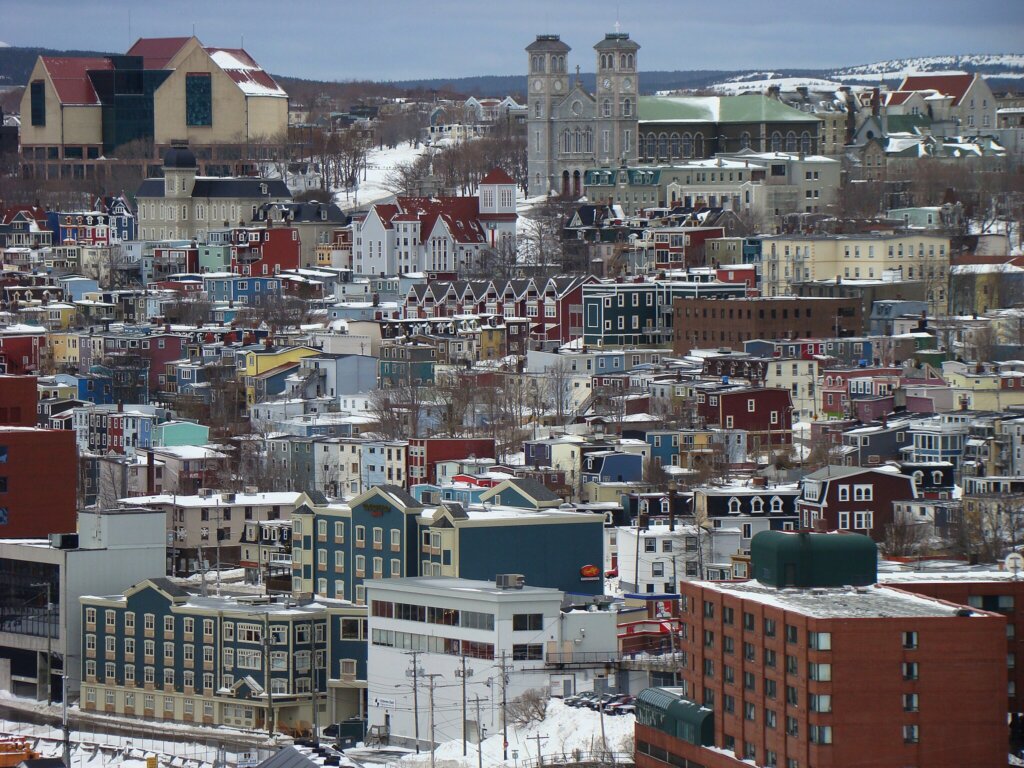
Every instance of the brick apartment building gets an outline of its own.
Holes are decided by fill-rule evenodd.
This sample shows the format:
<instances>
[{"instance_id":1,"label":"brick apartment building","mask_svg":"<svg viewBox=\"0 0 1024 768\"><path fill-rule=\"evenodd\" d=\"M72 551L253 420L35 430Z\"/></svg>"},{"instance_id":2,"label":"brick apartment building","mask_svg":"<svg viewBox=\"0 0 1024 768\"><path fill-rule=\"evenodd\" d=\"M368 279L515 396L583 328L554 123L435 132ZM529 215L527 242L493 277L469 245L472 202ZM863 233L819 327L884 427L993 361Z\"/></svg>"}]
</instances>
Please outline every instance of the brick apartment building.
<instances>
[{"instance_id":1,"label":"brick apartment building","mask_svg":"<svg viewBox=\"0 0 1024 768\"><path fill-rule=\"evenodd\" d=\"M809 298L785 297L714 298L677 298L674 302L674 353L687 354L692 348L709 347L728 347L738 351L744 348L744 342L755 339L776 340L799 338L817 339L853 336L863 332L861 302L852 298Z\"/></svg>"},{"instance_id":2,"label":"brick apartment building","mask_svg":"<svg viewBox=\"0 0 1024 768\"><path fill-rule=\"evenodd\" d=\"M801 495L796 504L800 527L807 529L823 524L826 530L851 531L867 535L876 541L883 541L888 526L893 522L893 502L917 499L918 494L911 475L881 469L839 466L829 466L804 476L801 486Z\"/></svg>"},{"instance_id":3,"label":"brick apartment building","mask_svg":"<svg viewBox=\"0 0 1024 768\"><path fill-rule=\"evenodd\" d=\"M410 438L407 453L407 469L406 474L409 484L437 482L437 464L443 461L472 458L496 458L496 446L493 438L459 438L431 437L433 438Z\"/></svg>"},{"instance_id":4,"label":"brick apartment building","mask_svg":"<svg viewBox=\"0 0 1024 768\"><path fill-rule=\"evenodd\" d=\"M752 542L752 565L759 582L682 582L681 687L645 689L639 697L635 735L637 768L661 768L666 765L736 768L750 765L795 768L865 765L933 767L1005 765L1008 735L1003 697L992 694L1006 686L1006 621L1000 614L876 585L876 548L865 536L762 532Z\"/></svg>"},{"instance_id":5,"label":"brick apartment building","mask_svg":"<svg viewBox=\"0 0 1024 768\"><path fill-rule=\"evenodd\" d=\"M54 430L0 425L0 538L46 538L49 534L76 530L77 454L74 431Z\"/></svg>"},{"instance_id":6,"label":"brick apartment building","mask_svg":"<svg viewBox=\"0 0 1024 768\"><path fill-rule=\"evenodd\" d=\"M921 573L899 574L887 574L882 578L886 584L906 591L1002 614L1007 619L1006 644L1006 674L1007 712L1016 728L1024 727L1024 702L1021 697L1024 686L1024 663L1017 665L1017 659L1024 659L1024 580L1008 571L989 571L985 572L946 572L927 575Z\"/></svg>"},{"instance_id":7,"label":"brick apartment building","mask_svg":"<svg viewBox=\"0 0 1024 768\"><path fill-rule=\"evenodd\" d=\"M0 374L0 426L31 427L36 426L36 411L38 402L37 381L36 376L14 376Z\"/></svg>"}]
</instances>

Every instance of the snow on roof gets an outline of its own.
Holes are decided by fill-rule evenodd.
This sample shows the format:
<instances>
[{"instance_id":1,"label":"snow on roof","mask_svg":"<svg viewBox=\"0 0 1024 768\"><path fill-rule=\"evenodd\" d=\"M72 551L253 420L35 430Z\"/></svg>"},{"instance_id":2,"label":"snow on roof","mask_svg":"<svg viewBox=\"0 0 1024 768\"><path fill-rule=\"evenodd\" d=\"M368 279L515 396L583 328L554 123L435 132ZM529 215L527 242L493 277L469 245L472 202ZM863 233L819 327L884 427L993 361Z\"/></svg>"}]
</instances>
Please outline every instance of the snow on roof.
<instances>
[{"instance_id":1,"label":"snow on roof","mask_svg":"<svg viewBox=\"0 0 1024 768\"><path fill-rule=\"evenodd\" d=\"M120 503L127 504L134 506L168 504L184 507L205 507L229 504L222 499L221 493L209 497L196 495L190 496L166 494L160 494L149 496L131 497L119 500ZM236 493L233 505L294 505L302 494L298 492L263 492L254 494Z\"/></svg>"},{"instance_id":2,"label":"snow on roof","mask_svg":"<svg viewBox=\"0 0 1024 768\"><path fill-rule=\"evenodd\" d=\"M251 57L244 49L230 49L206 48L212 60L231 78L246 95L278 97L287 98L287 94Z\"/></svg>"},{"instance_id":3,"label":"snow on roof","mask_svg":"<svg viewBox=\"0 0 1024 768\"><path fill-rule=\"evenodd\" d=\"M888 588L882 585L858 588L847 587L802 590L792 589L779 589L753 581L741 582L703 582L701 586L743 599L747 599L813 618L824 619L886 618L955 616L962 607Z\"/></svg>"}]
</instances>

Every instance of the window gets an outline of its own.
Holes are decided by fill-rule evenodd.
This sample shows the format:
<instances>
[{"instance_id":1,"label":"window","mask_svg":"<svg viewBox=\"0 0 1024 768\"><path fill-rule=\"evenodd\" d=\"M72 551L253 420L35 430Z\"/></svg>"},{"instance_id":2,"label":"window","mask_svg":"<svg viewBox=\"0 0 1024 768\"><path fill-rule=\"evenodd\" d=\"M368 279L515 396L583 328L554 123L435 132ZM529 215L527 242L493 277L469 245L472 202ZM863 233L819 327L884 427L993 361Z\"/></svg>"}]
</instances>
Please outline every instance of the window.
<instances>
[{"instance_id":1,"label":"window","mask_svg":"<svg viewBox=\"0 0 1024 768\"><path fill-rule=\"evenodd\" d=\"M514 644L512 655L513 660L543 660L543 648L542 644Z\"/></svg>"},{"instance_id":2,"label":"window","mask_svg":"<svg viewBox=\"0 0 1024 768\"><path fill-rule=\"evenodd\" d=\"M902 633L902 640L903 648L907 650L916 649L918 646L918 633L915 631L908 631Z\"/></svg>"},{"instance_id":3,"label":"window","mask_svg":"<svg viewBox=\"0 0 1024 768\"><path fill-rule=\"evenodd\" d=\"M822 744L832 744L832 737L831 726L818 725L810 724L809 729L811 743Z\"/></svg>"},{"instance_id":4,"label":"window","mask_svg":"<svg viewBox=\"0 0 1024 768\"><path fill-rule=\"evenodd\" d=\"M918 743L919 739L919 726L915 724L903 726L903 738L905 743Z\"/></svg>"},{"instance_id":5,"label":"window","mask_svg":"<svg viewBox=\"0 0 1024 768\"><path fill-rule=\"evenodd\" d=\"M212 126L212 98L211 75L207 73L187 73L185 81L186 100L185 113L187 126Z\"/></svg>"},{"instance_id":6,"label":"window","mask_svg":"<svg viewBox=\"0 0 1024 768\"><path fill-rule=\"evenodd\" d=\"M808 632L808 644L811 649L815 650L824 651L831 650L831 633L827 632Z\"/></svg>"},{"instance_id":7,"label":"window","mask_svg":"<svg viewBox=\"0 0 1024 768\"><path fill-rule=\"evenodd\" d=\"M514 614L513 619L513 631L539 631L543 629L543 614Z\"/></svg>"},{"instance_id":8,"label":"window","mask_svg":"<svg viewBox=\"0 0 1024 768\"><path fill-rule=\"evenodd\" d=\"M847 485L839 485L838 488L838 501L848 501L850 497L850 487Z\"/></svg>"},{"instance_id":9,"label":"window","mask_svg":"<svg viewBox=\"0 0 1024 768\"><path fill-rule=\"evenodd\" d=\"M808 704L810 711L816 712L827 713L831 712L831 696L828 694L810 694L808 698Z\"/></svg>"},{"instance_id":10,"label":"window","mask_svg":"<svg viewBox=\"0 0 1024 768\"><path fill-rule=\"evenodd\" d=\"M907 712L917 712L919 707L918 694L914 693L908 693L903 695L903 709Z\"/></svg>"},{"instance_id":11,"label":"window","mask_svg":"<svg viewBox=\"0 0 1024 768\"><path fill-rule=\"evenodd\" d=\"M917 662L903 662L901 666L902 672L902 676L904 680L917 680L919 676L919 668Z\"/></svg>"},{"instance_id":12,"label":"window","mask_svg":"<svg viewBox=\"0 0 1024 768\"><path fill-rule=\"evenodd\" d=\"M365 546L365 526L359 525L355 529L356 546Z\"/></svg>"}]
</instances>

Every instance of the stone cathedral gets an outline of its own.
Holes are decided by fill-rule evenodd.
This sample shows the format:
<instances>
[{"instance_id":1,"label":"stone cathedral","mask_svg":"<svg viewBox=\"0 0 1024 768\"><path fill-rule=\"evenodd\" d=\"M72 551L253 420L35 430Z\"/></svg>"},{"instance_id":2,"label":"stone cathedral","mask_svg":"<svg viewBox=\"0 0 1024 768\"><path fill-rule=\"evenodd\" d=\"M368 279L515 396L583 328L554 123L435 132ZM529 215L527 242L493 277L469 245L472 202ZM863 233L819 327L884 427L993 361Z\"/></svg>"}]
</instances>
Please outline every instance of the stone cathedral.
<instances>
[{"instance_id":1,"label":"stone cathedral","mask_svg":"<svg viewBox=\"0 0 1024 768\"><path fill-rule=\"evenodd\" d=\"M569 47L556 35L539 35L526 49L528 56L528 195L535 196L556 193L568 197L579 197L582 193L584 172L596 165L635 163L637 156L638 44L630 39L629 34L617 31L608 34L594 46L596 53L596 93L591 94L582 87L577 65L574 78L570 76L568 66Z\"/></svg>"}]
</instances>

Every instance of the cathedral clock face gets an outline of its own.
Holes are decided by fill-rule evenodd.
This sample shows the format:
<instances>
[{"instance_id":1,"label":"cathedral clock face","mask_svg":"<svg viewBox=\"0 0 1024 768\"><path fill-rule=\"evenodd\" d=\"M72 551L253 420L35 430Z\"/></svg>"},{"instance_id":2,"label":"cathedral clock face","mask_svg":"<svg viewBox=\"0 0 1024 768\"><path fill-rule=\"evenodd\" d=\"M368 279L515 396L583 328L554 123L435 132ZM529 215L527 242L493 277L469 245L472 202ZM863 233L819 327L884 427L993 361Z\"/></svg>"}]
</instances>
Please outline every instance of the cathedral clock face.
<instances>
[{"instance_id":1,"label":"cathedral clock face","mask_svg":"<svg viewBox=\"0 0 1024 768\"><path fill-rule=\"evenodd\" d=\"M602 87L605 89L610 89L611 87L611 79L607 77L605 77L602 81Z\"/></svg>"},{"instance_id":2,"label":"cathedral clock face","mask_svg":"<svg viewBox=\"0 0 1024 768\"><path fill-rule=\"evenodd\" d=\"M562 82L559 80L555 80L553 83L553 87L556 92L561 91L562 89Z\"/></svg>"},{"instance_id":3,"label":"cathedral clock face","mask_svg":"<svg viewBox=\"0 0 1024 768\"><path fill-rule=\"evenodd\" d=\"M542 81L538 79L533 82L533 90L538 93L543 87Z\"/></svg>"},{"instance_id":4,"label":"cathedral clock face","mask_svg":"<svg viewBox=\"0 0 1024 768\"><path fill-rule=\"evenodd\" d=\"M580 115L582 111L582 103L578 100L574 100L571 105L571 109L574 115Z\"/></svg>"},{"instance_id":5,"label":"cathedral clock face","mask_svg":"<svg viewBox=\"0 0 1024 768\"><path fill-rule=\"evenodd\" d=\"M624 90L630 90L632 86L632 82L630 78L626 77L623 81L623 86Z\"/></svg>"}]
</instances>

